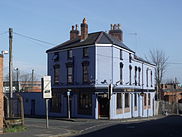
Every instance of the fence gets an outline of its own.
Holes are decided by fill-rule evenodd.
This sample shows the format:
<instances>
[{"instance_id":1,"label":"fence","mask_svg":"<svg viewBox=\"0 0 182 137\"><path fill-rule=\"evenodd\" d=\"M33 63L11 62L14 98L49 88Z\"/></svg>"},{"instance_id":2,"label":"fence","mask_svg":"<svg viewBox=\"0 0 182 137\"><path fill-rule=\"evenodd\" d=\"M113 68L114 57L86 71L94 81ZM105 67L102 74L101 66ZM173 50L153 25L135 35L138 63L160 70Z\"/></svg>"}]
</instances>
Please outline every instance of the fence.
<instances>
[{"instance_id":1,"label":"fence","mask_svg":"<svg viewBox=\"0 0 182 137\"><path fill-rule=\"evenodd\" d=\"M159 104L159 114L177 114L182 113L182 103L172 103L164 101L160 101Z\"/></svg>"}]
</instances>

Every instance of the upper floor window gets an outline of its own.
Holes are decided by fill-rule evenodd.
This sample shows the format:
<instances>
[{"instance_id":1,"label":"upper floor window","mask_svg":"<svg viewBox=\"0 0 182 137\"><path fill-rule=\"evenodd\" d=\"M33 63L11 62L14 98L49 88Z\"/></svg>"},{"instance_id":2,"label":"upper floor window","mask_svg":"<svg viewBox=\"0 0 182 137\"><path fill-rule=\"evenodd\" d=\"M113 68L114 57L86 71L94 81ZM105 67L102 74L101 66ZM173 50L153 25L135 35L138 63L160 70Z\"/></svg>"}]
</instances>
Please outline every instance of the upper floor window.
<instances>
[{"instance_id":1,"label":"upper floor window","mask_svg":"<svg viewBox=\"0 0 182 137\"><path fill-rule=\"evenodd\" d=\"M138 86L140 86L140 78L141 72L141 68L139 66L138 71Z\"/></svg>"},{"instance_id":2,"label":"upper floor window","mask_svg":"<svg viewBox=\"0 0 182 137\"><path fill-rule=\"evenodd\" d=\"M67 69L67 81L69 84L73 83L73 67L72 66L68 66Z\"/></svg>"},{"instance_id":3,"label":"upper floor window","mask_svg":"<svg viewBox=\"0 0 182 137\"><path fill-rule=\"evenodd\" d=\"M132 66L130 64L129 66L129 85L133 84L132 83L131 74L132 70Z\"/></svg>"},{"instance_id":4,"label":"upper floor window","mask_svg":"<svg viewBox=\"0 0 182 137\"><path fill-rule=\"evenodd\" d=\"M53 60L55 61L59 61L59 53L57 52L55 52L53 56Z\"/></svg>"},{"instance_id":5,"label":"upper floor window","mask_svg":"<svg viewBox=\"0 0 182 137\"><path fill-rule=\"evenodd\" d=\"M131 63L132 57L130 52L129 55L129 63Z\"/></svg>"},{"instance_id":6,"label":"upper floor window","mask_svg":"<svg viewBox=\"0 0 182 137\"><path fill-rule=\"evenodd\" d=\"M59 77L60 72L59 74L60 70L60 65L56 64L58 65L54 65L54 84L58 84L59 83L59 79L60 75Z\"/></svg>"},{"instance_id":7,"label":"upper floor window","mask_svg":"<svg viewBox=\"0 0 182 137\"><path fill-rule=\"evenodd\" d=\"M135 65L135 77L134 75L135 81L135 85L137 85L137 67Z\"/></svg>"},{"instance_id":8,"label":"upper floor window","mask_svg":"<svg viewBox=\"0 0 182 137\"><path fill-rule=\"evenodd\" d=\"M120 63L120 84L123 84L123 63Z\"/></svg>"},{"instance_id":9,"label":"upper floor window","mask_svg":"<svg viewBox=\"0 0 182 137\"><path fill-rule=\"evenodd\" d=\"M153 76L152 71L151 72L151 88L153 85L153 78L152 80Z\"/></svg>"},{"instance_id":10,"label":"upper floor window","mask_svg":"<svg viewBox=\"0 0 182 137\"><path fill-rule=\"evenodd\" d=\"M88 53L88 47L84 47L86 48L83 48L83 57L88 57L89 56Z\"/></svg>"},{"instance_id":11,"label":"upper floor window","mask_svg":"<svg viewBox=\"0 0 182 137\"><path fill-rule=\"evenodd\" d=\"M88 83L89 81L89 62L85 61L87 62L83 62L82 65L83 69L82 67L83 71L83 83Z\"/></svg>"},{"instance_id":12,"label":"upper floor window","mask_svg":"<svg viewBox=\"0 0 182 137\"><path fill-rule=\"evenodd\" d=\"M147 67L146 74L146 85L148 88L148 69Z\"/></svg>"},{"instance_id":13,"label":"upper floor window","mask_svg":"<svg viewBox=\"0 0 182 137\"><path fill-rule=\"evenodd\" d=\"M72 59L73 57L72 50L71 49L67 51L67 55L68 59Z\"/></svg>"},{"instance_id":14,"label":"upper floor window","mask_svg":"<svg viewBox=\"0 0 182 137\"><path fill-rule=\"evenodd\" d=\"M123 60L123 52L121 48L120 51L120 60Z\"/></svg>"}]
</instances>

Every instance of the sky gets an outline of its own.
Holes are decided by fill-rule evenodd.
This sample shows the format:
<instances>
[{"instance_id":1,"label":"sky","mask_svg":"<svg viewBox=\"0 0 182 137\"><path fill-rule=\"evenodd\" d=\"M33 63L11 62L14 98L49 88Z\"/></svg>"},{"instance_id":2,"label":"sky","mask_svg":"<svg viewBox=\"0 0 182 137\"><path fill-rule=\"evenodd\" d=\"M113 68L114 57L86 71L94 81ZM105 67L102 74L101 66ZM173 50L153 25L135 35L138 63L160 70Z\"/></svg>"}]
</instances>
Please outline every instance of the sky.
<instances>
[{"instance_id":1,"label":"sky","mask_svg":"<svg viewBox=\"0 0 182 137\"><path fill-rule=\"evenodd\" d=\"M167 70L165 74L165 79L173 79L176 77L182 84L182 8L182 0L15 0L0 0L0 51L9 49L8 33L7 32L9 28L13 28L13 68L19 68L20 73L31 73L32 69L34 69L37 75L42 76L47 74L47 59L46 50L55 46L69 39L69 33L72 25L76 24L80 25L84 17L87 19L89 33L100 31L108 31L110 28L110 24L121 24L121 28L123 31L124 43L131 49L135 51L137 55L143 58L148 55L149 51L155 49L162 50L168 58ZM4 70L6 74L8 71L8 59L9 55L4 55ZM22 36L17 34L21 34L33 38L51 43L51 44L42 43Z\"/></svg>"}]
</instances>

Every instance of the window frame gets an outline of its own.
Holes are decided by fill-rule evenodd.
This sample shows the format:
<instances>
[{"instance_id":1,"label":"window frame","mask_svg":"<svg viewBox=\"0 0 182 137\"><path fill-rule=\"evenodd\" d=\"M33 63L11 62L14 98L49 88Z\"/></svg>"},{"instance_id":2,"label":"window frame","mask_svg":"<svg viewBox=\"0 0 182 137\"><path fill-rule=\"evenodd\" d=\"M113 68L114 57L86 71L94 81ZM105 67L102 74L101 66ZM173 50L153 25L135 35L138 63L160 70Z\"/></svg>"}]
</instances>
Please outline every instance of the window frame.
<instances>
[{"instance_id":1,"label":"window frame","mask_svg":"<svg viewBox=\"0 0 182 137\"><path fill-rule=\"evenodd\" d=\"M89 49L88 51L89 48L88 47L84 47L83 50L83 57L86 58L84 57L89 57Z\"/></svg>"},{"instance_id":2,"label":"window frame","mask_svg":"<svg viewBox=\"0 0 182 137\"><path fill-rule=\"evenodd\" d=\"M70 50L67 50L67 57L68 59L72 59L73 57L73 53L72 49L68 49Z\"/></svg>"},{"instance_id":3,"label":"window frame","mask_svg":"<svg viewBox=\"0 0 182 137\"><path fill-rule=\"evenodd\" d=\"M59 64L55 64L53 68L54 68L54 73L53 71L54 77L54 84L59 84L60 72L60 65Z\"/></svg>"}]
</instances>

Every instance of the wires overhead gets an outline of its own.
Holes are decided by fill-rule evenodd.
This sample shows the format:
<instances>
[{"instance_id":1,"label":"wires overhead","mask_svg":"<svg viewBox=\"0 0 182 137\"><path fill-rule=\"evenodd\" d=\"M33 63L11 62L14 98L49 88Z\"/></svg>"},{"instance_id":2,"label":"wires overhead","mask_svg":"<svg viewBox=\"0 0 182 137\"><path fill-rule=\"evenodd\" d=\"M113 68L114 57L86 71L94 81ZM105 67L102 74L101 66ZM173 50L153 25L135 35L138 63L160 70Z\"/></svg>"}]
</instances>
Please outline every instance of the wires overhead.
<instances>
[{"instance_id":1,"label":"wires overhead","mask_svg":"<svg viewBox=\"0 0 182 137\"><path fill-rule=\"evenodd\" d=\"M36 41L42 43L49 45L57 45L46 41L45 41L35 38L22 34L15 32L14 33L14 34L22 37Z\"/></svg>"},{"instance_id":2,"label":"wires overhead","mask_svg":"<svg viewBox=\"0 0 182 137\"><path fill-rule=\"evenodd\" d=\"M0 33L0 35L4 35L4 34L8 33L8 31L4 31L6 32Z\"/></svg>"}]
</instances>

